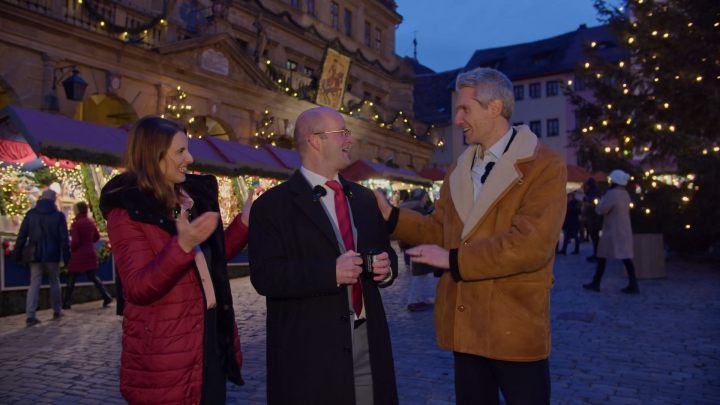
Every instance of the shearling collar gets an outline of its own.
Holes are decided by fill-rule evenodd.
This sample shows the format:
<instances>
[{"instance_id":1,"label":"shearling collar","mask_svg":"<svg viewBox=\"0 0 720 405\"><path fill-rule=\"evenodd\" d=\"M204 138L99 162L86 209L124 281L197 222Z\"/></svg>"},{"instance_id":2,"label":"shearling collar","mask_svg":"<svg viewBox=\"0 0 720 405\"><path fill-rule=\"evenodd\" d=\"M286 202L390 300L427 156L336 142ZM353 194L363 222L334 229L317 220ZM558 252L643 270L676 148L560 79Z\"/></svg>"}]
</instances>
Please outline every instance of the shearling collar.
<instances>
[{"instance_id":1,"label":"shearling collar","mask_svg":"<svg viewBox=\"0 0 720 405\"><path fill-rule=\"evenodd\" d=\"M478 146L468 147L459 157L455 167L449 176L449 187L453 203L458 214L464 225L461 235L463 239L467 237L471 231L484 217L492 206L515 184L522 181L523 174L517 167L518 163L535 158L538 144L538 139L529 129L526 125L515 126L517 134L507 151L499 159L493 169L492 175L488 177L477 200L474 202L471 172L473 159Z\"/></svg>"}]
</instances>

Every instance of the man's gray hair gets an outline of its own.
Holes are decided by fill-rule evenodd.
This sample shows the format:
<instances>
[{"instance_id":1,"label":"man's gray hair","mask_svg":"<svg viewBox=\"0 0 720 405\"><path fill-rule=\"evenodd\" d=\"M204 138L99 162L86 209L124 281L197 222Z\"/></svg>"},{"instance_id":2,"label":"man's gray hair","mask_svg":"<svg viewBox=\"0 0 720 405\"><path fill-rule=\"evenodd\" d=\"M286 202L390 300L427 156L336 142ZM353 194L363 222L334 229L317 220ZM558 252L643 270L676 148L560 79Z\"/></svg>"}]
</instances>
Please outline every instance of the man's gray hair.
<instances>
[{"instance_id":1,"label":"man's gray hair","mask_svg":"<svg viewBox=\"0 0 720 405\"><path fill-rule=\"evenodd\" d=\"M460 90L461 88L470 87L475 89L475 98L479 103L485 107L493 100L500 100L502 103L502 110L501 115L509 121L512 115L514 107L514 95L512 82L500 71L490 68L479 67L470 71L464 72L459 74L456 80L456 90Z\"/></svg>"}]
</instances>

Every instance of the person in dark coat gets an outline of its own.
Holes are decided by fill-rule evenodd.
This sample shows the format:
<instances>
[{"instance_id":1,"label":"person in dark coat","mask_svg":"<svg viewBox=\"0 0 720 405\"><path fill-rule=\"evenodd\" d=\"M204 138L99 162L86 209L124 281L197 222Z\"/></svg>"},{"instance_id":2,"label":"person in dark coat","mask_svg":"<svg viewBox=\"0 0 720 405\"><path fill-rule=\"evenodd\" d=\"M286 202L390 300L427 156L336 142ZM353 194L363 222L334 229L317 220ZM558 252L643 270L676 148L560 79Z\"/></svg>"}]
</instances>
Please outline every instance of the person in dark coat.
<instances>
[{"instance_id":1,"label":"person in dark coat","mask_svg":"<svg viewBox=\"0 0 720 405\"><path fill-rule=\"evenodd\" d=\"M152 116L141 119L129 132L126 159L127 171L111 179L102 190L100 205L107 222L112 251L122 283L125 300L120 375L120 392L130 404L224 404L226 399L226 380L242 385L240 345L227 272L227 260L238 253L247 241L247 222L252 199L252 193L245 203L242 215L237 215L225 231L219 219L218 186L216 177L186 174L188 165L193 162L185 129L171 121Z\"/></svg>"},{"instance_id":2,"label":"person in dark coat","mask_svg":"<svg viewBox=\"0 0 720 405\"><path fill-rule=\"evenodd\" d=\"M594 263L597 259L597 252L600 236L600 231L602 227L602 216L596 213L595 208L598 203L600 196L600 191L597 184L593 178L588 178L583 185L584 196L582 205L581 206L581 221L586 230L593 247L593 254L586 259L589 261Z\"/></svg>"},{"instance_id":3,"label":"person in dark coat","mask_svg":"<svg viewBox=\"0 0 720 405\"><path fill-rule=\"evenodd\" d=\"M16 243L15 254L16 262L20 262L23 249L33 246L35 250L34 257L29 264L31 280L26 299L26 326L30 327L40 322L36 315L43 272L47 273L50 286L50 295L53 312L53 319L58 319L62 316L61 307L61 294L59 278L60 262L67 262L70 258L67 225L65 215L56 208L56 193L50 189L46 189L42 194L36 206L28 211L21 224Z\"/></svg>"},{"instance_id":4,"label":"person in dark coat","mask_svg":"<svg viewBox=\"0 0 720 405\"><path fill-rule=\"evenodd\" d=\"M95 244L99 239L100 235L95 224L88 216L88 204L82 201L75 204L73 208L75 214L75 218L71 226L71 258L68 265L68 270L69 274L62 309L70 309L73 302L72 296L76 280L78 276L84 274L97 288L103 299L103 307L107 307L113 300L112 298L96 274L98 266L98 261L95 248Z\"/></svg>"},{"instance_id":5,"label":"person in dark coat","mask_svg":"<svg viewBox=\"0 0 720 405\"><path fill-rule=\"evenodd\" d=\"M379 288L390 285L397 274L397 258L391 246L385 223L377 207L372 191L342 178L337 172L349 164L352 139L341 114L331 108L319 107L304 111L297 119L294 137L303 165L288 181L269 190L258 198L250 217L249 256L251 281L256 290L267 298L267 399L269 405L393 405L398 403L390 336ZM372 273L360 274L363 261L357 252L375 252Z\"/></svg>"},{"instance_id":6,"label":"person in dark coat","mask_svg":"<svg viewBox=\"0 0 720 405\"><path fill-rule=\"evenodd\" d=\"M567 202L565 219L563 225L563 244L562 248L558 253L565 255L567 252L567 248L571 240L575 240L575 247L572 254L579 254L579 238L580 216L581 207L580 202L575 197L575 193L569 193L567 196Z\"/></svg>"}]
</instances>

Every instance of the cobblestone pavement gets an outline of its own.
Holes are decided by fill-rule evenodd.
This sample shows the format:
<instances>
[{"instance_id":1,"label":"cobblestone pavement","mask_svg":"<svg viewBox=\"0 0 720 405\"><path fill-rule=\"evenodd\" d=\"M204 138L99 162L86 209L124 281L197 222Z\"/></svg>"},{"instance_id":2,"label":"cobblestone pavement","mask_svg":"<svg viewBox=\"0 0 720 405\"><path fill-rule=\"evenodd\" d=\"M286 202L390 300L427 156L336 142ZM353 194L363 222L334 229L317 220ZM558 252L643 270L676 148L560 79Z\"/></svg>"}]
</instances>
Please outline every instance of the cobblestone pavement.
<instances>
[{"instance_id":1,"label":"cobblestone pavement","mask_svg":"<svg viewBox=\"0 0 720 405\"><path fill-rule=\"evenodd\" d=\"M583 260L589 247L585 244L581 255L559 256L556 262L552 307L553 349L550 357L554 404L720 404L720 270L676 260L668 261L668 279L641 280L641 295L628 296L618 291L626 283L621 263L610 261L601 293L585 292L580 285L590 280L594 268ZM62 319L52 322L50 310L39 311L40 325L25 329L23 315L0 318L0 404L24 403L91 404L124 403L118 390L121 321L111 309L101 309L101 303L97 301L73 306ZM441 405L454 404L452 356L435 345L431 311L410 313L405 308L405 292L409 277L402 266L400 279L383 293L392 335L400 400L403 405ZM265 301L254 292L248 278L232 280L245 361L242 367L246 385L242 387L229 386L228 403L265 404Z\"/></svg>"}]
</instances>

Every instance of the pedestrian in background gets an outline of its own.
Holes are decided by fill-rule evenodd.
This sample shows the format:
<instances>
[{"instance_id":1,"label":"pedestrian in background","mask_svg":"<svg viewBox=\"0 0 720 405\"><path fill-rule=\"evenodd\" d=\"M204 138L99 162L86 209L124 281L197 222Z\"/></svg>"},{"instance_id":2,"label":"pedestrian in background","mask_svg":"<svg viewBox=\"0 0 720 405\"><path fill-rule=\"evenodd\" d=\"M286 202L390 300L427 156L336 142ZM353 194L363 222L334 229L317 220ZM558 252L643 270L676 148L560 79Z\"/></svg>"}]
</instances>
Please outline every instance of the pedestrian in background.
<instances>
[{"instance_id":1,"label":"pedestrian in background","mask_svg":"<svg viewBox=\"0 0 720 405\"><path fill-rule=\"evenodd\" d=\"M395 198L396 202L397 205L401 204L406 201L410 198L410 193L409 191L405 189L401 189L395 193L393 197Z\"/></svg>"},{"instance_id":2,"label":"pedestrian in background","mask_svg":"<svg viewBox=\"0 0 720 405\"><path fill-rule=\"evenodd\" d=\"M593 250L593 254L585 259L591 262L595 262L597 257L597 251L599 240L599 235L602 224L602 217L596 213L595 209L597 202L600 197L600 191L594 179L589 177L583 185L583 190L584 194L583 201L581 208L581 221L592 244Z\"/></svg>"},{"instance_id":3,"label":"pedestrian in background","mask_svg":"<svg viewBox=\"0 0 720 405\"><path fill-rule=\"evenodd\" d=\"M579 246L580 242L579 238L580 216L581 207L580 202L577 200L575 192L567 194L567 198L566 213L563 225L563 244L562 249L560 249L558 253L565 255L567 254L567 247L572 239L575 243L575 247L572 253L574 255L579 253Z\"/></svg>"},{"instance_id":4,"label":"pedestrian in background","mask_svg":"<svg viewBox=\"0 0 720 405\"><path fill-rule=\"evenodd\" d=\"M600 292L600 284L605 270L607 258L621 259L626 269L629 283L621 292L631 294L639 293L639 289L633 261L633 237L630 218L630 197L625 187L629 179L630 175L621 170L613 170L609 176L611 184L610 188L600 201L596 208L598 214L603 216L603 226L597 252L597 265L595 274L591 283L582 285L586 289Z\"/></svg>"},{"instance_id":5,"label":"pedestrian in background","mask_svg":"<svg viewBox=\"0 0 720 405\"><path fill-rule=\"evenodd\" d=\"M17 239L15 251L17 263L21 261L23 249L34 249L34 254L29 264L30 270L30 284L26 299L26 326L30 327L40 322L36 316L43 273L47 273L50 286L50 298L53 311L53 319L58 319L62 316L61 307L61 291L59 279L60 262L66 263L70 258L70 254L67 225L65 215L56 208L56 192L48 188L42 194L35 207L28 211L21 224Z\"/></svg>"},{"instance_id":6,"label":"pedestrian in background","mask_svg":"<svg viewBox=\"0 0 720 405\"><path fill-rule=\"evenodd\" d=\"M73 210L75 218L71 226L70 237L71 258L68 265L68 270L69 274L62 309L71 309L73 302L72 296L76 280L79 276L84 274L88 280L94 284L103 299L103 307L107 307L113 300L96 273L98 266L98 260L95 248L95 244L99 239L100 235L95 224L88 216L88 207L87 203L80 201L73 206Z\"/></svg>"},{"instance_id":7,"label":"pedestrian in background","mask_svg":"<svg viewBox=\"0 0 720 405\"><path fill-rule=\"evenodd\" d=\"M413 246L401 241L398 243L403 251L406 267L410 270L411 276L410 284L407 291L407 307L408 311L414 312L427 310L432 308L434 302L436 281L434 274L437 268L421 263L412 263L409 255L404 251L413 247ZM429 215L432 211L432 206L427 192L421 188L417 188L412 191L408 200L400 204L398 208L405 208L413 210L423 215Z\"/></svg>"},{"instance_id":8,"label":"pedestrian in background","mask_svg":"<svg viewBox=\"0 0 720 405\"><path fill-rule=\"evenodd\" d=\"M248 214L252 203L251 192L241 214L236 216L225 231L219 215L218 184L215 176L186 174L193 159L189 151L186 130L177 123L158 117L151 116L140 119L129 132L125 163L127 171L111 179L102 190L100 206L106 219L111 247L122 283L125 299L120 377L120 392L130 404L155 404L182 403L224 404L226 400L226 380L242 385L240 345L227 270L227 260L237 254L246 243Z\"/></svg>"}]
</instances>

